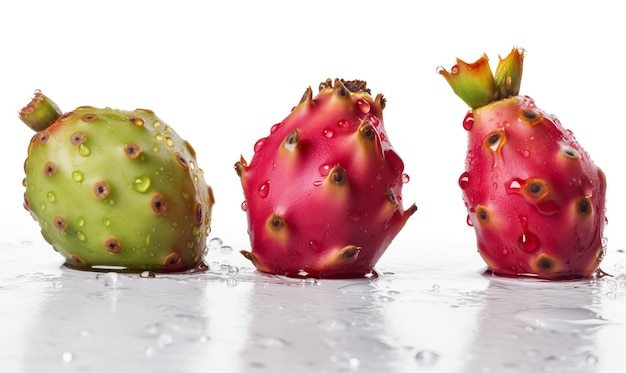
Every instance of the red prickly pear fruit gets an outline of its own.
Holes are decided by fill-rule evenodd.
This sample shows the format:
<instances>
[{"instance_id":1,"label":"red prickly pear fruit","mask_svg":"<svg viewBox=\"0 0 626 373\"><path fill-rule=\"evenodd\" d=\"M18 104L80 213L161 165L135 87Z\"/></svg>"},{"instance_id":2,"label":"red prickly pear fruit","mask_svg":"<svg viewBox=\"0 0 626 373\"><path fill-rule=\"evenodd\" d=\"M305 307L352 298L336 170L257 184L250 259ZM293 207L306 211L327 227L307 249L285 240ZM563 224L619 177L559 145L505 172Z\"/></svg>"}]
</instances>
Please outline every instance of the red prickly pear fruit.
<instances>
[{"instance_id":1,"label":"red prickly pear fruit","mask_svg":"<svg viewBox=\"0 0 626 373\"><path fill-rule=\"evenodd\" d=\"M451 71L439 70L457 95L471 107L462 124L468 134L468 145L465 169L459 180L468 214L468 222L475 230L479 252L493 273L505 275L525 275L548 279L565 279L591 276L597 273L605 252L604 241L606 177L575 138L572 132L563 127L558 119L537 107L533 99L519 94L522 72L524 52L516 47L506 58L500 59L494 76L485 55L472 64L458 59Z\"/></svg>"},{"instance_id":2,"label":"red prickly pear fruit","mask_svg":"<svg viewBox=\"0 0 626 373\"><path fill-rule=\"evenodd\" d=\"M319 94L314 97L310 86L305 92L300 102L283 121L273 126L268 136L259 140L254 147L255 152L249 164L243 158L234 165L241 179L245 200L243 205L248 217L249 233L252 251L241 251L261 272L298 277L349 278L371 275L376 263L416 209L415 204L404 211L402 197L402 186L408 179L401 159L392 148L383 123L382 112L386 102L381 94L373 98L364 81L328 80L320 84Z\"/></svg>"}]
</instances>

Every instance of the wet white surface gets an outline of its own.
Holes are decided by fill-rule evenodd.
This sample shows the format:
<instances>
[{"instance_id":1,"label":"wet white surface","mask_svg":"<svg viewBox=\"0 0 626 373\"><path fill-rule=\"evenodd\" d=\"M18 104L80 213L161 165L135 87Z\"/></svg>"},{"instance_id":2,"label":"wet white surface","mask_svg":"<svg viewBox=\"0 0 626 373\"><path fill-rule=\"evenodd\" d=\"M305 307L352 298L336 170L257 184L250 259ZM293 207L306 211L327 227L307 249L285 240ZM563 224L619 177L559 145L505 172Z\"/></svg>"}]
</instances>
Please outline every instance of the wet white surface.
<instances>
[{"instance_id":1,"label":"wet white surface","mask_svg":"<svg viewBox=\"0 0 626 373\"><path fill-rule=\"evenodd\" d=\"M402 372L413 371L440 372L617 372L626 369L623 347L626 341L626 252L611 251L603 268L614 276L596 279L556 282L502 278L485 275L483 262L468 245L432 243L428 249L440 251L441 256L424 256L412 245L398 245L384 256L378 267L379 278L350 280L304 280L262 275L250 268L236 251L214 246L209 255L210 271L186 275L97 273L64 269L61 258L48 248L29 242L1 244L0 283L0 330L0 359L4 372L92 372L123 371L198 372L216 369L226 372Z\"/></svg>"},{"instance_id":2,"label":"wet white surface","mask_svg":"<svg viewBox=\"0 0 626 373\"><path fill-rule=\"evenodd\" d=\"M623 98L616 87L626 87L626 75L617 73L626 53L620 46L626 29L618 2L606 0L564 8L562 3L530 0L523 3L498 1L388 2L369 0L321 0L289 6L283 1L107 1L0 1L0 121L3 125L0 238L0 372L257 372L590 372L626 372L626 277L625 192L623 137L614 133L623 126ZM157 275L153 278L64 270L61 259L41 238L38 227L23 208L23 162L32 132L20 123L16 114L36 89L41 89L66 111L84 105L132 110L139 107L151 109L197 149L198 161L216 194L212 238L219 237L236 252L230 255L218 248L209 252L210 271L193 275ZM309 84L314 90L322 80L335 77L366 80L373 94L383 93L388 100L384 115L386 130L411 179L402 192L406 206L415 201L419 209L379 262L377 279L305 281L258 275L236 251L248 248L240 182L232 167L241 155L250 160L254 143L289 113ZM494 63L516 45L527 50L521 93L532 96L541 108L558 116L607 174L608 253L602 267L615 277L565 282L552 282L496 278L483 275L484 265L474 247L474 235L468 225L457 179L464 169L467 135L461 126L467 107L436 72L437 66L451 67L456 56L471 61L486 52Z\"/></svg>"}]
</instances>

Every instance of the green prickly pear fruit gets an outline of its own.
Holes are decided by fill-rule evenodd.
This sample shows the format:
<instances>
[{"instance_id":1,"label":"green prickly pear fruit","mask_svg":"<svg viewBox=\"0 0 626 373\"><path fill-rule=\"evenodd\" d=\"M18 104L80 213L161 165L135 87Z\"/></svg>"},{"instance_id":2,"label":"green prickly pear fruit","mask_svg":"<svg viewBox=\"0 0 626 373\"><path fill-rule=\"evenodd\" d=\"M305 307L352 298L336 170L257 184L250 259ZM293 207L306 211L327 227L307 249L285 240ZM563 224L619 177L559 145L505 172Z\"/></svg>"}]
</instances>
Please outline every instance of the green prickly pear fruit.
<instances>
[{"instance_id":1,"label":"green prickly pear fruit","mask_svg":"<svg viewBox=\"0 0 626 373\"><path fill-rule=\"evenodd\" d=\"M33 99L19 113L20 119L37 132L30 143L25 164L24 193L24 206L39 224L44 237L66 260L66 265L75 269L174 272L194 269L202 264L207 251L206 240L210 230L211 214L214 201L213 193L197 164L195 150L169 126L149 110L140 109L128 111L82 106L64 115L48 97L37 91Z\"/></svg>"}]
</instances>

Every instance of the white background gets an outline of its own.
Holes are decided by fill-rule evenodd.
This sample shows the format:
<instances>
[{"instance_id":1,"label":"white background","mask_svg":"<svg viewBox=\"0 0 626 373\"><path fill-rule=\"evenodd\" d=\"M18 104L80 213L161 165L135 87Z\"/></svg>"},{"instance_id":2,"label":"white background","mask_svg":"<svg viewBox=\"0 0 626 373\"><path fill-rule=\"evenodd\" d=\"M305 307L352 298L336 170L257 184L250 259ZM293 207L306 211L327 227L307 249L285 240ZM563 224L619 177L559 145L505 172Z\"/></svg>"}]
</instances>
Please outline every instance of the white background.
<instances>
[{"instance_id":1,"label":"white background","mask_svg":"<svg viewBox=\"0 0 626 373\"><path fill-rule=\"evenodd\" d=\"M0 121L3 131L0 205L3 242L33 241L38 244L36 256L47 251L36 224L22 207L23 162L32 132L19 122L16 113L30 99L34 90L39 88L67 111L81 105L124 109L149 108L193 144L218 201L213 213L213 234L239 249L247 248L246 219L240 207L243 197L233 165L240 155L250 159L254 142L269 133L270 126L282 120L299 100L307 85L316 88L323 79L336 77L367 80L373 94L384 93L389 102L383 115L389 138L403 159L411 180L403 189L406 206L415 200L419 208L397 240L396 247L422 251L422 255L438 255L431 242L456 240L472 248L474 236L467 224L457 180L464 167L466 133L460 124L468 108L436 72L437 66L452 67L457 56L471 62L487 52L493 64L517 45L527 50L521 93L532 96L541 108L556 115L569 128L608 176L608 225L605 231L611 251L624 247L626 236L621 228L626 221L623 161L624 92L626 76L623 72L625 25L617 2L605 1L444 2L356 1L150 1L112 0L108 1L3 1L0 5Z\"/></svg>"}]
</instances>

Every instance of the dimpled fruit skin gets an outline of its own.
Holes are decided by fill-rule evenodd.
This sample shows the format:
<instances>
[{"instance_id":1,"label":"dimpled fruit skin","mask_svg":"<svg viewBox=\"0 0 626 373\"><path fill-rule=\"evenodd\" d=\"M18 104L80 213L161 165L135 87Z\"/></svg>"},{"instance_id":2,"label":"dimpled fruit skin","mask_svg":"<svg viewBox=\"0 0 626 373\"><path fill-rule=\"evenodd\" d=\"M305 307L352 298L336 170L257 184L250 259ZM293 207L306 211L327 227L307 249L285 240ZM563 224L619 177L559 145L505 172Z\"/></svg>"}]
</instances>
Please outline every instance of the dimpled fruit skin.
<instances>
[{"instance_id":1,"label":"dimpled fruit skin","mask_svg":"<svg viewBox=\"0 0 626 373\"><path fill-rule=\"evenodd\" d=\"M319 93L314 99L311 88L307 89L301 101L284 120L271 128L269 136L261 139L254 146L255 153L249 165L243 158L234 165L241 179L245 200L242 206L247 213L252 251L241 251L260 271L296 277L337 278L362 277L372 273L375 264L415 210L415 204L405 211L402 206L402 185L409 180L402 161L392 148L384 128L382 117L385 100L381 94L372 99L364 81L345 81L337 79L333 82L329 79L321 84Z\"/></svg>"},{"instance_id":2,"label":"dimpled fruit skin","mask_svg":"<svg viewBox=\"0 0 626 373\"><path fill-rule=\"evenodd\" d=\"M206 253L206 239L210 229L213 194L197 164L193 148L150 110L123 111L106 108L81 107L60 117L51 126L39 132L32 138L25 163L25 197L24 204L41 227L44 238L65 258L68 266L80 269L93 269L99 266L119 266L131 271L151 270L164 272L181 271L196 267Z\"/></svg>"},{"instance_id":3,"label":"dimpled fruit skin","mask_svg":"<svg viewBox=\"0 0 626 373\"><path fill-rule=\"evenodd\" d=\"M529 276L553 280L594 276L598 272L605 252L604 240L606 177L573 135L556 117L539 108L529 96L519 94L521 81L524 51L515 47L506 58L499 60L494 76L485 55L472 64L458 59L451 71L439 70L456 94L472 108L463 119L463 128L468 132L468 146L464 171L458 181L468 213L467 222L475 229L478 250L492 272L500 275Z\"/></svg>"},{"instance_id":4,"label":"dimpled fruit skin","mask_svg":"<svg viewBox=\"0 0 626 373\"><path fill-rule=\"evenodd\" d=\"M469 132L466 171L461 177L460 183L469 213L469 220L475 229L480 253L491 269L500 274L526 274L551 279L589 276L596 271L604 254L602 239L605 220L605 203L606 183L604 174L592 161L570 131L564 129L557 118L537 108L533 100L525 95L505 99L473 110L473 125Z\"/></svg>"}]
</instances>

